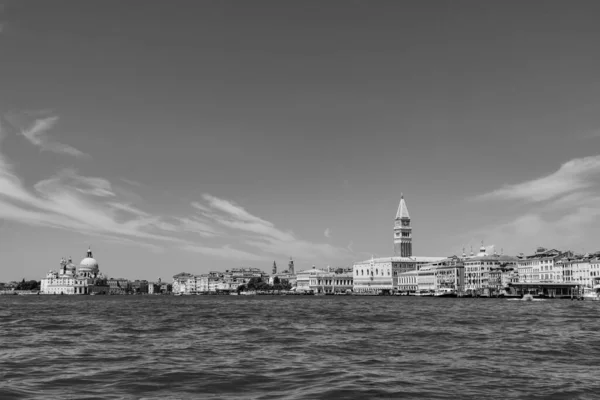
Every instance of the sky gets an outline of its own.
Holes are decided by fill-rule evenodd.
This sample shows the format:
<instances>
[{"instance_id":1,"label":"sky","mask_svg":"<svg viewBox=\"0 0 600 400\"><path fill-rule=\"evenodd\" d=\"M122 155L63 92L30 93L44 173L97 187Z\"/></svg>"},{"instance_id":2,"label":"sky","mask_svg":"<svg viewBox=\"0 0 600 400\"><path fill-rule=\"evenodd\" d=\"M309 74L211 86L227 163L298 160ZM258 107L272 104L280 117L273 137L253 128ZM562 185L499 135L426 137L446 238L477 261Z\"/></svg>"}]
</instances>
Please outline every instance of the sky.
<instances>
[{"instance_id":1,"label":"sky","mask_svg":"<svg viewBox=\"0 0 600 400\"><path fill-rule=\"evenodd\" d=\"M598 1L228 1L0 0L0 281L41 278L65 256L79 262L90 246L105 275L135 279L167 279L179 272L201 273L238 267L258 267L269 272L274 260L281 270L293 256L297 270L319 266L350 266L355 260L393 255L393 221L402 192L412 218L414 255L447 256L486 244L506 254L531 253L539 246L585 252L600 251L600 30Z\"/></svg>"}]
</instances>

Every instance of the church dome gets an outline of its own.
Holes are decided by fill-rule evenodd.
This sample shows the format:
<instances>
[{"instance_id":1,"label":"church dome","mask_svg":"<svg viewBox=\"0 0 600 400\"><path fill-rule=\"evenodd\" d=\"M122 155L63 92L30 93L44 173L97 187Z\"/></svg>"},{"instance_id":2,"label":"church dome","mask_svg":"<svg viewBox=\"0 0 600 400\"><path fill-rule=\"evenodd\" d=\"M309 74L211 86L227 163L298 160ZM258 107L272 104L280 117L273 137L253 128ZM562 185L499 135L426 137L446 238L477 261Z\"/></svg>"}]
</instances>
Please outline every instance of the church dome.
<instances>
[{"instance_id":1,"label":"church dome","mask_svg":"<svg viewBox=\"0 0 600 400\"><path fill-rule=\"evenodd\" d=\"M80 272L97 272L99 268L99 266L98 262L94 259L92 254L91 249L88 249L87 256L80 262L79 269Z\"/></svg>"}]
</instances>

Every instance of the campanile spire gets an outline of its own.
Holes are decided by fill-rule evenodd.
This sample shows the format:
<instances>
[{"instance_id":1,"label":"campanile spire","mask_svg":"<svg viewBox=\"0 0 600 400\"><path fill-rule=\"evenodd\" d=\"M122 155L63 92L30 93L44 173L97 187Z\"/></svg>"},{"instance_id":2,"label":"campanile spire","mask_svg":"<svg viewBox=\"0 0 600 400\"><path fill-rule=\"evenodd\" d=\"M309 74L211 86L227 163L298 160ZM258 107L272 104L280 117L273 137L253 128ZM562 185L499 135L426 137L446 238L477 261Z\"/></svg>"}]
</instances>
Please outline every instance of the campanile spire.
<instances>
[{"instance_id":1,"label":"campanile spire","mask_svg":"<svg viewBox=\"0 0 600 400\"><path fill-rule=\"evenodd\" d=\"M412 228L410 223L411 221L410 216L402 193L396 216L394 226L394 253L396 256L407 257L412 257Z\"/></svg>"}]
</instances>

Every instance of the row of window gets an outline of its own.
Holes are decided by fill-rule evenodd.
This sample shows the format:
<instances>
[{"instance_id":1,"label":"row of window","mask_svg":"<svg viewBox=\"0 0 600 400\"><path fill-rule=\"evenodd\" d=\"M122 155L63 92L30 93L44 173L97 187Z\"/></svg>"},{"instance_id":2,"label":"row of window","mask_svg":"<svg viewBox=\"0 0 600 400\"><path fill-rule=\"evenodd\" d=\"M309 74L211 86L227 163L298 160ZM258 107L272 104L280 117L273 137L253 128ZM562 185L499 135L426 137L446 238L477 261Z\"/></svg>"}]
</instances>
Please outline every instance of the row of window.
<instances>
[{"instance_id":1,"label":"row of window","mask_svg":"<svg viewBox=\"0 0 600 400\"><path fill-rule=\"evenodd\" d=\"M375 271L371 270L371 276L385 276L385 271L381 268L381 274L379 273L380 271L377 267ZM365 274L365 270L361 269L361 270L356 269L356 275L359 276L364 276ZM391 273L389 269L387 271L387 276L391 276ZM365 275L369 276L369 271L367 270ZM398 273L394 272L394 276L398 275L396 274Z\"/></svg>"}]
</instances>

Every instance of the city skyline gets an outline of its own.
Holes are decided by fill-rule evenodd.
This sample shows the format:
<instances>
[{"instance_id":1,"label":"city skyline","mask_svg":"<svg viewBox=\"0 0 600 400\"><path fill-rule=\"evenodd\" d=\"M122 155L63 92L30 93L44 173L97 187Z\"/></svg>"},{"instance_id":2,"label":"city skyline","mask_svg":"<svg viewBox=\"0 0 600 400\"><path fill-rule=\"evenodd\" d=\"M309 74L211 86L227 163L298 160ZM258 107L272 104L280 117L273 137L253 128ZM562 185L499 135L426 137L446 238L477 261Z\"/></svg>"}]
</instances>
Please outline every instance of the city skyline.
<instances>
[{"instance_id":1,"label":"city skyline","mask_svg":"<svg viewBox=\"0 0 600 400\"><path fill-rule=\"evenodd\" d=\"M274 2L177 2L178 8L166 2L56 2L4 1L0 7L0 36L2 89L0 100L0 281L41 277L64 256L79 262L90 244L102 269L110 276L153 280L184 272L199 273L245 266L268 270L274 260L283 268L292 256L298 269L346 265L372 257L392 256L394 219L402 192L411 214L414 256L450 256L484 243L508 254L532 253L538 245L583 253L597 251L600 184L600 57L594 47L600 33L595 18L600 8L595 2L529 4L464 2L308 2L285 4Z\"/></svg>"}]
</instances>

